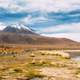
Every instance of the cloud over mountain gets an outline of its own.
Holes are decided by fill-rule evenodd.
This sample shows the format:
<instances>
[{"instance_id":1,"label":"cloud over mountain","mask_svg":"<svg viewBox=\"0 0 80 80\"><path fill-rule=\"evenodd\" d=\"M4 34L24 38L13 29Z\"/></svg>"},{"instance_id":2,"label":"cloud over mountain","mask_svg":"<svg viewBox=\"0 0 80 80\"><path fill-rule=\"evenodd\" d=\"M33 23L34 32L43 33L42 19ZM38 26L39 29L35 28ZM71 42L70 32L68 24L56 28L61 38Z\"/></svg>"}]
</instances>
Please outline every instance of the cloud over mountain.
<instances>
[{"instance_id":1,"label":"cloud over mountain","mask_svg":"<svg viewBox=\"0 0 80 80\"><path fill-rule=\"evenodd\" d=\"M80 35L80 0L0 0L0 29L5 27L6 26L5 25L13 24L21 22L29 26L33 29L42 34L44 34L48 36L52 35L52 36L56 35L57 37L66 37L71 38L75 40L80 41L80 38L75 36L79 35L78 36ZM70 35L71 36L67 36L67 35ZM3 27L2 25L3 25L4 25ZM60 35L61 33L62 35ZM66 36L65 33L66 34L67 34ZM65 36L62 36L64 35L65 35ZM74 39L73 37L74 35Z\"/></svg>"}]
</instances>

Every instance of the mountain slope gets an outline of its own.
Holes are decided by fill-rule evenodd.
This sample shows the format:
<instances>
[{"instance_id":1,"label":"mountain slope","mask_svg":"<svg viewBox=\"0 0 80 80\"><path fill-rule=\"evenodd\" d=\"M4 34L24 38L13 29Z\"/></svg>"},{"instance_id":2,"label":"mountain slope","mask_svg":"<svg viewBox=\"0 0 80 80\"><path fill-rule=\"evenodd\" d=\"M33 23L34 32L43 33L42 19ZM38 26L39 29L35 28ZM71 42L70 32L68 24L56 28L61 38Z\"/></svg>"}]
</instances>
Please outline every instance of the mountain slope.
<instances>
[{"instance_id":1,"label":"mountain slope","mask_svg":"<svg viewBox=\"0 0 80 80\"><path fill-rule=\"evenodd\" d=\"M26 35L14 33L8 32L0 32L0 43L15 43L13 44L17 43L20 44L24 43L29 44L41 44L39 45L45 44L56 45L57 44L61 45L65 44L69 45L67 44L76 44L77 42L64 38L54 38L44 37L39 35L31 34L24 34Z\"/></svg>"}]
</instances>

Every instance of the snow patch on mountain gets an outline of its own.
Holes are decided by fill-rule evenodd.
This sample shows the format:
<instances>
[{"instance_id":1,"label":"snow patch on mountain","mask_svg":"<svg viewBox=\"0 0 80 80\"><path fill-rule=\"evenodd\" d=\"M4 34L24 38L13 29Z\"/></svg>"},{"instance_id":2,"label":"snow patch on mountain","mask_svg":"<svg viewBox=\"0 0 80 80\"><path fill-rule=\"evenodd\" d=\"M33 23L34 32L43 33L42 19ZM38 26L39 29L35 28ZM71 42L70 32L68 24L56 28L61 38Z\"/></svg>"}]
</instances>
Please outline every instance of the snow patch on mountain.
<instances>
[{"instance_id":1,"label":"snow patch on mountain","mask_svg":"<svg viewBox=\"0 0 80 80\"><path fill-rule=\"evenodd\" d=\"M13 24L9 27L12 27L18 29L22 29L31 31L31 29L25 25L23 24L17 23L19 24Z\"/></svg>"},{"instance_id":2,"label":"snow patch on mountain","mask_svg":"<svg viewBox=\"0 0 80 80\"><path fill-rule=\"evenodd\" d=\"M2 30L6 28L6 25L5 24L0 22L0 30Z\"/></svg>"},{"instance_id":3,"label":"snow patch on mountain","mask_svg":"<svg viewBox=\"0 0 80 80\"><path fill-rule=\"evenodd\" d=\"M0 29L1 31L8 27L8 26L14 28L19 29L20 31L20 29L32 31L30 28L25 25L21 23L14 24L8 25L5 24L0 22Z\"/></svg>"}]
</instances>

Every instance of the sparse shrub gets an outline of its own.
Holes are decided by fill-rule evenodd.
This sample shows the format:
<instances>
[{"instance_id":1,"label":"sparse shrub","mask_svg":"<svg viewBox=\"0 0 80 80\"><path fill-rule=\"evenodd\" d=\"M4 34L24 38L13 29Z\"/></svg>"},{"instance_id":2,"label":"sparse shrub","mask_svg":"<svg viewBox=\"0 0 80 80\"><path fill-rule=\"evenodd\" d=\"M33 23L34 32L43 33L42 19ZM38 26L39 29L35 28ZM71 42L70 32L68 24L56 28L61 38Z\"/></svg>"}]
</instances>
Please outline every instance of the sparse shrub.
<instances>
[{"instance_id":1,"label":"sparse shrub","mask_svg":"<svg viewBox=\"0 0 80 80\"><path fill-rule=\"evenodd\" d=\"M13 70L15 71L14 72L18 73L22 73L23 71L21 69L17 68Z\"/></svg>"},{"instance_id":2,"label":"sparse shrub","mask_svg":"<svg viewBox=\"0 0 80 80\"><path fill-rule=\"evenodd\" d=\"M75 74L77 75L80 74L80 68L78 68Z\"/></svg>"},{"instance_id":3,"label":"sparse shrub","mask_svg":"<svg viewBox=\"0 0 80 80\"><path fill-rule=\"evenodd\" d=\"M45 55L45 53L41 53L41 55Z\"/></svg>"},{"instance_id":4,"label":"sparse shrub","mask_svg":"<svg viewBox=\"0 0 80 80\"><path fill-rule=\"evenodd\" d=\"M0 76L0 80L3 80L3 78L4 77Z\"/></svg>"},{"instance_id":5,"label":"sparse shrub","mask_svg":"<svg viewBox=\"0 0 80 80\"><path fill-rule=\"evenodd\" d=\"M41 60L39 61L32 62L28 65L33 66L41 67L46 66L51 66L51 63L48 61Z\"/></svg>"},{"instance_id":6,"label":"sparse shrub","mask_svg":"<svg viewBox=\"0 0 80 80\"><path fill-rule=\"evenodd\" d=\"M39 78L43 78L44 76L45 75L41 75L39 71L35 70L29 70L27 75L25 76L28 77L29 80L33 78L37 78L35 77Z\"/></svg>"},{"instance_id":7,"label":"sparse shrub","mask_svg":"<svg viewBox=\"0 0 80 80\"><path fill-rule=\"evenodd\" d=\"M31 54L30 57L35 57L35 55L33 54Z\"/></svg>"}]
</instances>

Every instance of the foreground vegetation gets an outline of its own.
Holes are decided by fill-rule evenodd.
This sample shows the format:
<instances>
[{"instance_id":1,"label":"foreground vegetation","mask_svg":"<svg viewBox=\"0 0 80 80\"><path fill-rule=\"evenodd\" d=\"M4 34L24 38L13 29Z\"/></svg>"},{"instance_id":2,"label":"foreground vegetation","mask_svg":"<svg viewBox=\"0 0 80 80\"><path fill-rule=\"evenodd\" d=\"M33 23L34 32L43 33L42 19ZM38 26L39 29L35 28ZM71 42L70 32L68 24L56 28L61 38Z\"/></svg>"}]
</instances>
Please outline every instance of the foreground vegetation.
<instances>
[{"instance_id":1,"label":"foreground vegetation","mask_svg":"<svg viewBox=\"0 0 80 80\"><path fill-rule=\"evenodd\" d=\"M0 48L0 80L80 80L80 62L78 61L72 60L69 54L67 53L62 52L64 51L48 50L40 50L34 49L36 50L28 49L16 48L12 48L6 47L8 48Z\"/></svg>"}]
</instances>

